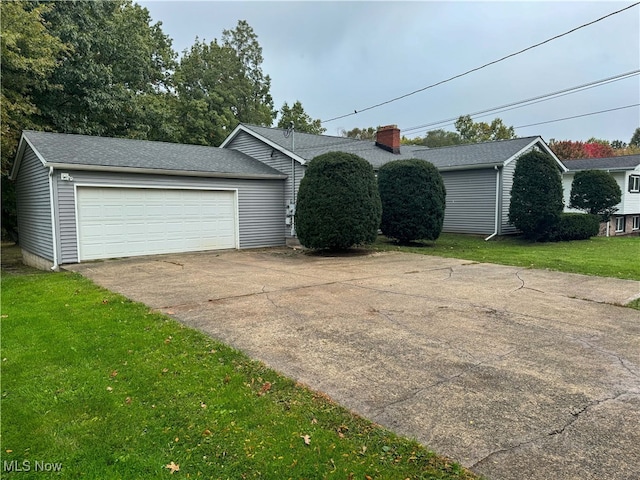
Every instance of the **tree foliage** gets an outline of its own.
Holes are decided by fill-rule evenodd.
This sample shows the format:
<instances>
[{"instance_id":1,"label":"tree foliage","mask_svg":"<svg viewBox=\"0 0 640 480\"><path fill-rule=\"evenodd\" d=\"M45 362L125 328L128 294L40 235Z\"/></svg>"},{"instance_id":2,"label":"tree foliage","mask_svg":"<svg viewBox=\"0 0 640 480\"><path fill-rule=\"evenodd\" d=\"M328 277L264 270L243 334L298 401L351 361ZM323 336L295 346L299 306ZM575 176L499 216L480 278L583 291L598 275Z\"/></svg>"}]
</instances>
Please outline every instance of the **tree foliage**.
<instances>
[{"instance_id":1,"label":"tree foliage","mask_svg":"<svg viewBox=\"0 0 640 480\"><path fill-rule=\"evenodd\" d=\"M629 142L629 146L640 147L640 127L638 127L634 132Z\"/></svg>"},{"instance_id":2,"label":"tree foliage","mask_svg":"<svg viewBox=\"0 0 640 480\"><path fill-rule=\"evenodd\" d=\"M532 150L518 158L515 169L510 201L509 216L509 221L523 233L525 237L534 240L548 240L556 227L563 209L563 192L560 173L557 164L550 155L536 150Z\"/></svg>"},{"instance_id":3,"label":"tree foliage","mask_svg":"<svg viewBox=\"0 0 640 480\"><path fill-rule=\"evenodd\" d=\"M401 243L407 243L414 240L436 240L442 231L445 209L446 192L443 180L441 175L434 165L424 160L411 159L392 161L382 166L378 173L378 184L382 206L382 214L381 227L382 233L388 237L397 239Z\"/></svg>"},{"instance_id":4,"label":"tree foliage","mask_svg":"<svg viewBox=\"0 0 640 480\"><path fill-rule=\"evenodd\" d=\"M322 127L320 119L312 119L305 111L300 101L296 101L290 108L286 101L280 111L280 117L276 127L285 129L290 127L292 123L296 132L300 132L314 134L322 134L327 130Z\"/></svg>"},{"instance_id":5,"label":"tree foliage","mask_svg":"<svg viewBox=\"0 0 640 480\"><path fill-rule=\"evenodd\" d=\"M559 159L564 160L587 158L599 158L612 157L616 154L608 141L593 138L586 142L565 140L560 141L550 140L549 146L554 153Z\"/></svg>"},{"instance_id":6,"label":"tree foliage","mask_svg":"<svg viewBox=\"0 0 640 480\"><path fill-rule=\"evenodd\" d=\"M344 130L342 132L342 136L349 138L352 138L362 140L375 140L378 128L374 127L370 127L362 128L363 129L356 127L348 131Z\"/></svg>"},{"instance_id":7,"label":"tree foliage","mask_svg":"<svg viewBox=\"0 0 640 480\"><path fill-rule=\"evenodd\" d=\"M500 118L494 119L490 124L485 122L474 122L469 115L459 117L455 124L456 129L464 143L476 143L499 140L511 139L516 138L515 132L513 127L507 127Z\"/></svg>"},{"instance_id":8,"label":"tree foliage","mask_svg":"<svg viewBox=\"0 0 640 480\"><path fill-rule=\"evenodd\" d=\"M223 30L222 45L232 49L241 63L244 79L248 81L249 89L238 99L235 114L239 122L255 124L262 126L271 126L276 114L273 101L270 92L271 80L269 75L264 75L262 68L263 59L262 48L259 44L257 35L249 24L244 20L239 20L235 30Z\"/></svg>"},{"instance_id":9,"label":"tree foliage","mask_svg":"<svg viewBox=\"0 0 640 480\"><path fill-rule=\"evenodd\" d=\"M603 221L606 221L619 209L615 206L620 203L622 194L620 187L616 181L610 173L600 170L586 170L576 172L571 186L570 199L570 207L582 210L593 215L599 215Z\"/></svg>"},{"instance_id":10,"label":"tree foliage","mask_svg":"<svg viewBox=\"0 0 640 480\"><path fill-rule=\"evenodd\" d=\"M304 247L320 249L344 249L357 245L372 243L376 239L381 217L381 203L373 168L367 161L355 155L342 152L330 152L314 158L308 164L306 172L300 184L295 218L296 232L299 240Z\"/></svg>"}]
</instances>

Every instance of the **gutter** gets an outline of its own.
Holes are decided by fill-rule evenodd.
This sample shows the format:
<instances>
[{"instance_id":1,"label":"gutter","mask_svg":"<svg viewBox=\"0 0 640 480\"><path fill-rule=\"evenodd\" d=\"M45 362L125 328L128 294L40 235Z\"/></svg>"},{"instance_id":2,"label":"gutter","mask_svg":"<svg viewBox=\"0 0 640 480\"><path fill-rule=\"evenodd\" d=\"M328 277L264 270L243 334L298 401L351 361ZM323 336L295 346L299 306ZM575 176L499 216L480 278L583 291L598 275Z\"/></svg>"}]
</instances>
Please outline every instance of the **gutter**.
<instances>
[{"instance_id":1,"label":"gutter","mask_svg":"<svg viewBox=\"0 0 640 480\"><path fill-rule=\"evenodd\" d=\"M485 241L489 241L498 234L499 228L499 224L500 220L499 217L500 183L500 170L497 165L493 167L496 171L496 191L495 214L494 212L495 220L495 225L494 232L489 236L484 239Z\"/></svg>"},{"instance_id":2,"label":"gutter","mask_svg":"<svg viewBox=\"0 0 640 480\"><path fill-rule=\"evenodd\" d=\"M129 167L115 167L99 165L86 165L74 164L56 163L48 162L47 165L53 168L60 169L86 171L96 171L126 173L153 174L160 175L186 176L216 178L251 179L286 179L288 175L282 174L249 174L237 173L215 172L204 172L179 170L157 169Z\"/></svg>"},{"instance_id":3,"label":"gutter","mask_svg":"<svg viewBox=\"0 0 640 480\"><path fill-rule=\"evenodd\" d=\"M54 167L50 165L48 174L49 180L49 193L51 212L51 222L53 245L53 261L54 263L50 270L59 271L58 254L57 255L58 244L58 240L56 232L55 215L55 209L53 191L53 181Z\"/></svg>"}]
</instances>

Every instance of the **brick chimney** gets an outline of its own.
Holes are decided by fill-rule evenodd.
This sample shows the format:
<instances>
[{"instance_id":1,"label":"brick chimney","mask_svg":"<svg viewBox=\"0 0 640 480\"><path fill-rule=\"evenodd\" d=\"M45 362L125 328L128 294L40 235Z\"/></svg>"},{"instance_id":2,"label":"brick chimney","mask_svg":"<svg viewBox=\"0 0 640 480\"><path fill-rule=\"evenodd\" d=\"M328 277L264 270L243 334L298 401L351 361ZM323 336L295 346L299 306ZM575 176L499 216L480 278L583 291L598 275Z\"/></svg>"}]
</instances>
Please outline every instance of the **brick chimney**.
<instances>
[{"instance_id":1,"label":"brick chimney","mask_svg":"<svg viewBox=\"0 0 640 480\"><path fill-rule=\"evenodd\" d=\"M395 154L400 154L400 131L397 127L397 125L386 125L388 126L379 127L376 134L376 140L375 145L385 150Z\"/></svg>"}]
</instances>

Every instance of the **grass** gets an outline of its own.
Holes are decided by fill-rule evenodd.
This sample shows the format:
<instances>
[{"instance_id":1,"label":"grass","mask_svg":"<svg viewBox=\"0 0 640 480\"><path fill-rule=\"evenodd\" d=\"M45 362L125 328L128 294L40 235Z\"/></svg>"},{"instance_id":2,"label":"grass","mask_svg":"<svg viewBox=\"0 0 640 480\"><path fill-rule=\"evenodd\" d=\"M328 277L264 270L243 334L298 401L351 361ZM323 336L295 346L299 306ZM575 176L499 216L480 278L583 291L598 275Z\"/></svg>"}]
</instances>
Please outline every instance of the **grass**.
<instances>
[{"instance_id":1,"label":"grass","mask_svg":"<svg viewBox=\"0 0 640 480\"><path fill-rule=\"evenodd\" d=\"M398 436L342 408L328 398L282 376L238 352L141 305L100 288L74 273L7 274L5 270L2 280L1 408L2 478L41 478L35 462L58 463L63 470L47 475L65 478L169 478L172 474L166 465L179 465L174 478L241 479L331 478L340 479L471 479L478 478L456 464L430 452L416 442ZM5 471L14 460L22 468L27 460L30 472Z\"/></svg>"},{"instance_id":2,"label":"grass","mask_svg":"<svg viewBox=\"0 0 640 480\"><path fill-rule=\"evenodd\" d=\"M466 259L481 262L555 270L565 272L625 279L640 280L640 236L596 237L588 240L564 242L532 243L515 236L497 237L489 241L484 241L483 237L457 234L443 234L434 242L417 242L408 246L399 246L383 236L379 237L373 248L380 250L395 250L423 254Z\"/></svg>"}]
</instances>

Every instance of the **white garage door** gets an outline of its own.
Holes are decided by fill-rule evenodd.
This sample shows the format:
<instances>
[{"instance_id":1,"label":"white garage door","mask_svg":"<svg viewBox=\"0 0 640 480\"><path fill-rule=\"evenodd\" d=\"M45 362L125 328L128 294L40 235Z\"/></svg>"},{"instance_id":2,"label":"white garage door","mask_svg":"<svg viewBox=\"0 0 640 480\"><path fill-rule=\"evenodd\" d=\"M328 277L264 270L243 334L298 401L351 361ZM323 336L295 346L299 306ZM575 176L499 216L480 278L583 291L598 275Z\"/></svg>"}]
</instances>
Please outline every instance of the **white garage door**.
<instances>
[{"instance_id":1,"label":"white garage door","mask_svg":"<svg viewBox=\"0 0 640 480\"><path fill-rule=\"evenodd\" d=\"M142 188L77 187L77 214L79 258L85 260L155 254L233 248L237 246L237 226L235 191L194 190Z\"/></svg>"}]
</instances>

